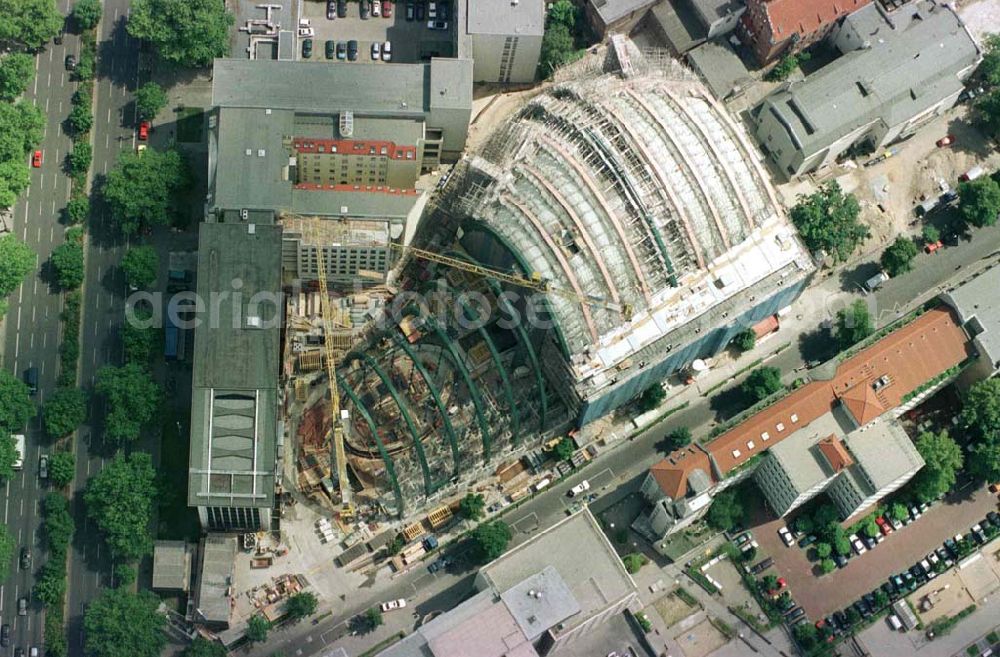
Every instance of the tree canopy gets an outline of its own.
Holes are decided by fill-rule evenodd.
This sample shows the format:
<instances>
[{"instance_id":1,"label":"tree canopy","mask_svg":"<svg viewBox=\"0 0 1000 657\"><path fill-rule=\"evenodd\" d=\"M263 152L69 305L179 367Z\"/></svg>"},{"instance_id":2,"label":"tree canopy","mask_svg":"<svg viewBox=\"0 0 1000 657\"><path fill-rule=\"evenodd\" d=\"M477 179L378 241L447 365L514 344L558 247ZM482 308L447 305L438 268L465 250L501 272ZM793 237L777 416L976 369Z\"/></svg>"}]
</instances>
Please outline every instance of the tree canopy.
<instances>
[{"instance_id":1,"label":"tree canopy","mask_svg":"<svg viewBox=\"0 0 1000 657\"><path fill-rule=\"evenodd\" d=\"M29 390L26 384L7 370L0 370L0 434L7 433L20 433L29 419L35 415L36 409L31 399Z\"/></svg>"},{"instance_id":2,"label":"tree canopy","mask_svg":"<svg viewBox=\"0 0 1000 657\"><path fill-rule=\"evenodd\" d=\"M546 27L543 37L538 65L539 77L547 78L558 68L573 61L577 56L573 37L569 28L559 22Z\"/></svg>"},{"instance_id":3,"label":"tree canopy","mask_svg":"<svg viewBox=\"0 0 1000 657\"><path fill-rule=\"evenodd\" d=\"M647 412L655 409L666 399L666 393L662 384L658 382L651 385L642 392L638 398L637 403L640 412Z\"/></svg>"},{"instance_id":4,"label":"tree canopy","mask_svg":"<svg viewBox=\"0 0 1000 657\"><path fill-rule=\"evenodd\" d=\"M133 441L138 438L142 426L152 419L158 407L161 396L160 388L152 379L147 369L136 363L129 363L121 367L105 366L98 371L95 390L106 397L108 410L106 418L106 437L120 443Z\"/></svg>"},{"instance_id":5,"label":"tree canopy","mask_svg":"<svg viewBox=\"0 0 1000 657\"><path fill-rule=\"evenodd\" d=\"M34 59L26 53L15 52L7 54L0 59L0 101L13 101L24 92L34 79L35 71Z\"/></svg>"},{"instance_id":6,"label":"tree canopy","mask_svg":"<svg viewBox=\"0 0 1000 657\"><path fill-rule=\"evenodd\" d=\"M993 226L997 220L997 216L1000 211L1000 184L988 176L983 176L974 180L960 183L958 187L959 199L959 210L964 220L970 224L977 227Z\"/></svg>"},{"instance_id":7,"label":"tree canopy","mask_svg":"<svg viewBox=\"0 0 1000 657\"><path fill-rule=\"evenodd\" d=\"M46 399L43 409L43 414L46 430L49 435L56 438L64 436L72 432L85 420L87 411L87 399L84 391L78 388L60 387Z\"/></svg>"},{"instance_id":8,"label":"tree canopy","mask_svg":"<svg viewBox=\"0 0 1000 657\"><path fill-rule=\"evenodd\" d=\"M49 476L54 486L61 488L67 485L72 481L75 470L75 457L73 451L57 451L50 456L49 469Z\"/></svg>"},{"instance_id":9,"label":"tree canopy","mask_svg":"<svg viewBox=\"0 0 1000 657\"><path fill-rule=\"evenodd\" d=\"M132 235L150 227L169 224L172 209L176 206L177 196L189 185L189 173L187 165L178 150L161 151L148 149L141 154L129 150L121 154L116 165L107 175L103 188L103 195L111 210L113 218L124 235Z\"/></svg>"},{"instance_id":10,"label":"tree canopy","mask_svg":"<svg viewBox=\"0 0 1000 657\"><path fill-rule=\"evenodd\" d=\"M135 561L152 552L152 539L149 528L154 501L157 495L156 474L149 453L135 452L127 456L118 455L106 465L104 469L89 480L84 496L88 514L102 532L114 558L130 562Z\"/></svg>"},{"instance_id":11,"label":"tree canopy","mask_svg":"<svg viewBox=\"0 0 1000 657\"><path fill-rule=\"evenodd\" d=\"M133 657L157 657L166 644L166 636L163 631L167 618L157 611L161 600L149 591L134 593L123 588L103 589L101 594L88 605L84 617L85 648L90 657L119 657L124 654Z\"/></svg>"},{"instance_id":12,"label":"tree canopy","mask_svg":"<svg viewBox=\"0 0 1000 657\"><path fill-rule=\"evenodd\" d=\"M183 657L227 657L228 653L225 648L221 643L208 640L201 636L197 636L193 642L182 653Z\"/></svg>"},{"instance_id":13,"label":"tree canopy","mask_svg":"<svg viewBox=\"0 0 1000 657\"><path fill-rule=\"evenodd\" d=\"M880 262L884 270L892 277L900 275L909 271L912 267L912 261L917 255L919 251L913 240L903 236L898 236L895 241L884 250L880 258Z\"/></svg>"},{"instance_id":14,"label":"tree canopy","mask_svg":"<svg viewBox=\"0 0 1000 657\"><path fill-rule=\"evenodd\" d=\"M168 99L167 94L160 85L151 81L146 83L137 90L135 94L135 100L137 112L140 120L151 120L155 118L159 111L167 105Z\"/></svg>"},{"instance_id":15,"label":"tree canopy","mask_svg":"<svg viewBox=\"0 0 1000 657\"><path fill-rule=\"evenodd\" d=\"M970 443L969 471L977 476L990 481L1000 480L1000 378L990 378L973 385L964 397L960 419Z\"/></svg>"},{"instance_id":16,"label":"tree canopy","mask_svg":"<svg viewBox=\"0 0 1000 657\"><path fill-rule=\"evenodd\" d=\"M576 449L575 444L572 439L567 436L561 439L555 446L554 451L557 459L565 461L570 459Z\"/></svg>"},{"instance_id":17,"label":"tree canopy","mask_svg":"<svg viewBox=\"0 0 1000 657\"><path fill-rule=\"evenodd\" d=\"M874 331L874 323L866 303L859 298L849 306L837 312L835 328L835 338L840 349L846 349L869 337Z\"/></svg>"},{"instance_id":18,"label":"tree canopy","mask_svg":"<svg viewBox=\"0 0 1000 657\"><path fill-rule=\"evenodd\" d=\"M62 28L64 19L56 4L56 0L0 0L0 41L32 50L39 48L56 35Z\"/></svg>"},{"instance_id":19,"label":"tree canopy","mask_svg":"<svg viewBox=\"0 0 1000 657\"><path fill-rule=\"evenodd\" d=\"M76 0L72 10L72 16L79 26L84 29L93 29L98 23L102 14L102 9L100 0Z\"/></svg>"},{"instance_id":20,"label":"tree canopy","mask_svg":"<svg viewBox=\"0 0 1000 657\"><path fill-rule=\"evenodd\" d=\"M512 534L510 527L502 521L497 520L481 524L471 533L472 547L472 556L479 564L485 564L495 559L505 551Z\"/></svg>"},{"instance_id":21,"label":"tree canopy","mask_svg":"<svg viewBox=\"0 0 1000 657\"><path fill-rule=\"evenodd\" d=\"M16 542L16 538L10 533L5 525L0 524L0 581L6 580L8 577L13 558Z\"/></svg>"},{"instance_id":22,"label":"tree canopy","mask_svg":"<svg viewBox=\"0 0 1000 657\"><path fill-rule=\"evenodd\" d=\"M730 488L715 496L706 515L706 522L712 527L720 531L729 531L741 523L744 515L744 508L734 489Z\"/></svg>"},{"instance_id":23,"label":"tree canopy","mask_svg":"<svg viewBox=\"0 0 1000 657\"><path fill-rule=\"evenodd\" d=\"M957 471L963 466L963 455L960 447L945 430L937 434L929 432L922 433L917 439L915 445L925 462L924 467L919 470L910 485L913 492L921 501L929 501L948 491L955 483Z\"/></svg>"},{"instance_id":24,"label":"tree canopy","mask_svg":"<svg viewBox=\"0 0 1000 657\"><path fill-rule=\"evenodd\" d=\"M53 250L50 258L59 286L64 290L73 290L79 288L83 281L85 276L83 243L72 239L61 244Z\"/></svg>"},{"instance_id":25,"label":"tree canopy","mask_svg":"<svg viewBox=\"0 0 1000 657\"><path fill-rule=\"evenodd\" d=\"M869 236L869 230L859 222L860 206L853 194L844 194L837 181L826 182L817 192L807 196L801 195L789 214L807 247L813 251L823 251L838 261L846 261L861 241Z\"/></svg>"},{"instance_id":26,"label":"tree canopy","mask_svg":"<svg viewBox=\"0 0 1000 657\"><path fill-rule=\"evenodd\" d=\"M245 635L247 640L253 643L261 643L266 641L269 632L271 628L271 623L264 617L260 615L255 615L248 620Z\"/></svg>"},{"instance_id":27,"label":"tree canopy","mask_svg":"<svg viewBox=\"0 0 1000 657\"><path fill-rule=\"evenodd\" d=\"M144 364L148 361L160 332L155 328L144 324L153 316L150 310L136 308L135 315L137 322L125 321L123 328L123 343L126 363Z\"/></svg>"},{"instance_id":28,"label":"tree canopy","mask_svg":"<svg viewBox=\"0 0 1000 657\"><path fill-rule=\"evenodd\" d=\"M142 289L147 288L155 281L159 267L159 258L155 249L148 245L141 245L130 248L122 258L121 265L127 283L131 286Z\"/></svg>"},{"instance_id":29,"label":"tree canopy","mask_svg":"<svg viewBox=\"0 0 1000 657\"><path fill-rule=\"evenodd\" d=\"M53 553L55 558L65 558L66 552L71 541L75 530L75 525L69 509L69 501L65 496L54 492L46 495L43 502L44 534L47 546Z\"/></svg>"},{"instance_id":30,"label":"tree canopy","mask_svg":"<svg viewBox=\"0 0 1000 657\"><path fill-rule=\"evenodd\" d=\"M977 122L984 132L994 140L1000 140L1000 88L994 88L993 90L978 98L974 105Z\"/></svg>"},{"instance_id":31,"label":"tree canopy","mask_svg":"<svg viewBox=\"0 0 1000 657\"><path fill-rule=\"evenodd\" d=\"M37 257L33 250L11 233L0 236L0 297L8 295L16 289L35 265Z\"/></svg>"},{"instance_id":32,"label":"tree canopy","mask_svg":"<svg viewBox=\"0 0 1000 657\"><path fill-rule=\"evenodd\" d=\"M754 403L762 400L782 389L783 385L781 381L781 373L778 368L767 366L754 369L741 384L741 390L746 397Z\"/></svg>"},{"instance_id":33,"label":"tree canopy","mask_svg":"<svg viewBox=\"0 0 1000 657\"><path fill-rule=\"evenodd\" d=\"M41 141L45 124L45 117L41 108L23 100L17 103L0 103L0 208L10 207L16 202L18 195L26 189L30 180L30 172L26 158L27 154ZM4 11L0 8L0 23ZM0 0L1 5L5 0Z\"/></svg>"},{"instance_id":34,"label":"tree canopy","mask_svg":"<svg viewBox=\"0 0 1000 657\"><path fill-rule=\"evenodd\" d=\"M663 444L661 447L665 452L669 453L681 448L685 447L691 443L692 437L692 433L688 427L678 427L667 433L663 440Z\"/></svg>"},{"instance_id":35,"label":"tree canopy","mask_svg":"<svg viewBox=\"0 0 1000 657\"><path fill-rule=\"evenodd\" d=\"M286 612L291 619L302 619L312 615L316 612L318 601L316 595L307 591L298 593L289 597L286 603Z\"/></svg>"},{"instance_id":36,"label":"tree canopy","mask_svg":"<svg viewBox=\"0 0 1000 657\"><path fill-rule=\"evenodd\" d=\"M741 352L746 352L752 350L756 344L756 334L752 328L748 328L734 335L732 342L733 346Z\"/></svg>"},{"instance_id":37,"label":"tree canopy","mask_svg":"<svg viewBox=\"0 0 1000 657\"><path fill-rule=\"evenodd\" d=\"M470 520L477 520L484 516L485 502L483 495L470 492L460 501L459 511L463 517Z\"/></svg>"},{"instance_id":38,"label":"tree canopy","mask_svg":"<svg viewBox=\"0 0 1000 657\"><path fill-rule=\"evenodd\" d=\"M214 59L227 56L229 52L229 30L235 21L233 15L225 9L225 4L216 0L133 0L127 26L129 35L151 43L161 59L172 64L185 67L206 67L211 65Z\"/></svg>"}]
</instances>

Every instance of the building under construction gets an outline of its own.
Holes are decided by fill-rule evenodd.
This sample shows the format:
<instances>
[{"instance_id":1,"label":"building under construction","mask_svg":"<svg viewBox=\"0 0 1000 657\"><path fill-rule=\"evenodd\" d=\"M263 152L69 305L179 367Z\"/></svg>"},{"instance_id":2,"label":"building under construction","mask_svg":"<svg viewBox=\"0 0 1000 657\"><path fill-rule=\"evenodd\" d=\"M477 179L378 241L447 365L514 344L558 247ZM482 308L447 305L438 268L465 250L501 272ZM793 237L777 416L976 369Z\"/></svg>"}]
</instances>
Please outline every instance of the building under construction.
<instances>
[{"instance_id":1,"label":"building under construction","mask_svg":"<svg viewBox=\"0 0 1000 657\"><path fill-rule=\"evenodd\" d=\"M629 65L627 75L593 74L558 84L529 102L475 153L465 158L425 213L415 241L424 249L468 264L461 268L418 257L410 258L400 278L400 292L383 304L366 306L371 319L342 357L338 378L348 423L346 448L354 481L382 511L408 515L460 487L484 483L497 468L556 433L598 419L664 378L724 349L735 333L789 306L805 286L814 265L779 206L757 154L743 130L698 82L682 71L645 70ZM528 281L519 285L473 271L478 266Z\"/></svg>"}]
</instances>

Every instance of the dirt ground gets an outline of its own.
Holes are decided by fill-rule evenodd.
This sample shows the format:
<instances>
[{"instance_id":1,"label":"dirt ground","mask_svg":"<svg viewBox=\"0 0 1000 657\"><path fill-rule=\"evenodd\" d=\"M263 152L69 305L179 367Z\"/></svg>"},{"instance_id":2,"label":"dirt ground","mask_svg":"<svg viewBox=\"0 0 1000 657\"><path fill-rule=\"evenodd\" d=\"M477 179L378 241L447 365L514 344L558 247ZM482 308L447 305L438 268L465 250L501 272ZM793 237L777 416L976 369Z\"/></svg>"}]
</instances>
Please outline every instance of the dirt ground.
<instances>
[{"instance_id":1,"label":"dirt ground","mask_svg":"<svg viewBox=\"0 0 1000 657\"><path fill-rule=\"evenodd\" d=\"M679 623L693 614L697 613L698 609L689 605L671 592L656 601L653 605L657 612L663 620L664 624L669 628Z\"/></svg>"},{"instance_id":2,"label":"dirt ground","mask_svg":"<svg viewBox=\"0 0 1000 657\"><path fill-rule=\"evenodd\" d=\"M711 623L707 617L701 622L678 635L675 639L686 657L704 657L718 649L728 642L725 636L718 631Z\"/></svg>"}]
</instances>

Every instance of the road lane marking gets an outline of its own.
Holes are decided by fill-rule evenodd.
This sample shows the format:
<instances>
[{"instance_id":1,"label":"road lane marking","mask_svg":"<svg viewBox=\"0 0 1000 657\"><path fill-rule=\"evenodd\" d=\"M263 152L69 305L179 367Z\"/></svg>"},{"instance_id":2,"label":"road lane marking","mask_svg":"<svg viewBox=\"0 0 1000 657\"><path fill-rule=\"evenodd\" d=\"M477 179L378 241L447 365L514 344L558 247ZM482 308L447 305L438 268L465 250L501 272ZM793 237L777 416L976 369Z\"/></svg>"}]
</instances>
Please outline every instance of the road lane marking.
<instances>
[{"instance_id":1,"label":"road lane marking","mask_svg":"<svg viewBox=\"0 0 1000 657\"><path fill-rule=\"evenodd\" d=\"M45 110L46 114L48 113L49 109L49 105L50 99L48 98L46 98L45 106Z\"/></svg>"}]
</instances>

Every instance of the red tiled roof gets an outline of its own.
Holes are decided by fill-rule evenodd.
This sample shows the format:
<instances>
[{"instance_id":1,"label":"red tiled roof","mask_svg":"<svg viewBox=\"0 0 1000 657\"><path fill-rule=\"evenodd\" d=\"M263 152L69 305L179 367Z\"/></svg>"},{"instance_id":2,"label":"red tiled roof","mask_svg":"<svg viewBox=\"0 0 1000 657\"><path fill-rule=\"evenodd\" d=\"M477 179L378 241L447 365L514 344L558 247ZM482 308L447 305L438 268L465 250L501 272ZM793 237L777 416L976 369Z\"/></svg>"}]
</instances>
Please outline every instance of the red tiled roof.
<instances>
[{"instance_id":1,"label":"red tiled roof","mask_svg":"<svg viewBox=\"0 0 1000 657\"><path fill-rule=\"evenodd\" d=\"M704 451L696 447L688 447L677 451L664 460L653 465L650 469L652 475L666 495L676 500L685 497L687 490L687 479L693 470L702 469L711 479L712 473L710 460Z\"/></svg>"},{"instance_id":2,"label":"red tiled roof","mask_svg":"<svg viewBox=\"0 0 1000 657\"><path fill-rule=\"evenodd\" d=\"M780 43L795 34L803 36L817 32L840 17L853 12L868 4L870 0L771 0L764 5L771 28L771 43Z\"/></svg>"},{"instance_id":3,"label":"red tiled roof","mask_svg":"<svg viewBox=\"0 0 1000 657\"><path fill-rule=\"evenodd\" d=\"M882 405L873 386L866 383L857 383L840 396L841 403L847 408L857 424L862 427L877 418L886 410Z\"/></svg>"},{"instance_id":4,"label":"red tiled roof","mask_svg":"<svg viewBox=\"0 0 1000 657\"><path fill-rule=\"evenodd\" d=\"M293 143L294 148L298 153L321 154L330 154L376 156L386 157L390 159L409 160L415 160L417 151L415 146L398 145L391 141L377 140L344 140L313 138L294 138Z\"/></svg>"},{"instance_id":5,"label":"red tiled roof","mask_svg":"<svg viewBox=\"0 0 1000 657\"><path fill-rule=\"evenodd\" d=\"M821 440L818 444L818 448L825 458L834 472L839 472L855 462L841 441L835 435L831 435Z\"/></svg>"},{"instance_id":6,"label":"red tiled roof","mask_svg":"<svg viewBox=\"0 0 1000 657\"><path fill-rule=\"evenodd\" d=\"M779 328L779 321L776 315L770 315L753 326L752 328L758 340L778 330Z\"/></svg>"},{"instance_id":7,"label":"red tiled roof","mask_svg":"<svg viewBox=\"0 0 1000 657\"><path fill-rule=\"evenodd\" d=\"M721 435L706 446L720 472L727 473L791 434L832 410L839 399L853 394L852 389L860 385L873 390L872 384L886 375L889 381L874 394L882 410L875 415L876 406L867 403L857 419L871 419L900 404L905 396L927 381L961 363L970 353L968 338L949 309L941 307L929 311L840 364L833 379L826 381L814 381L798 389ZM657 463L655 477L667 494L673 496L663 482L670 484L672 491L683 490L679 484L686 484L687 474L696 467L692 456L684 452Z\"/></svg>"}]
</instances>

